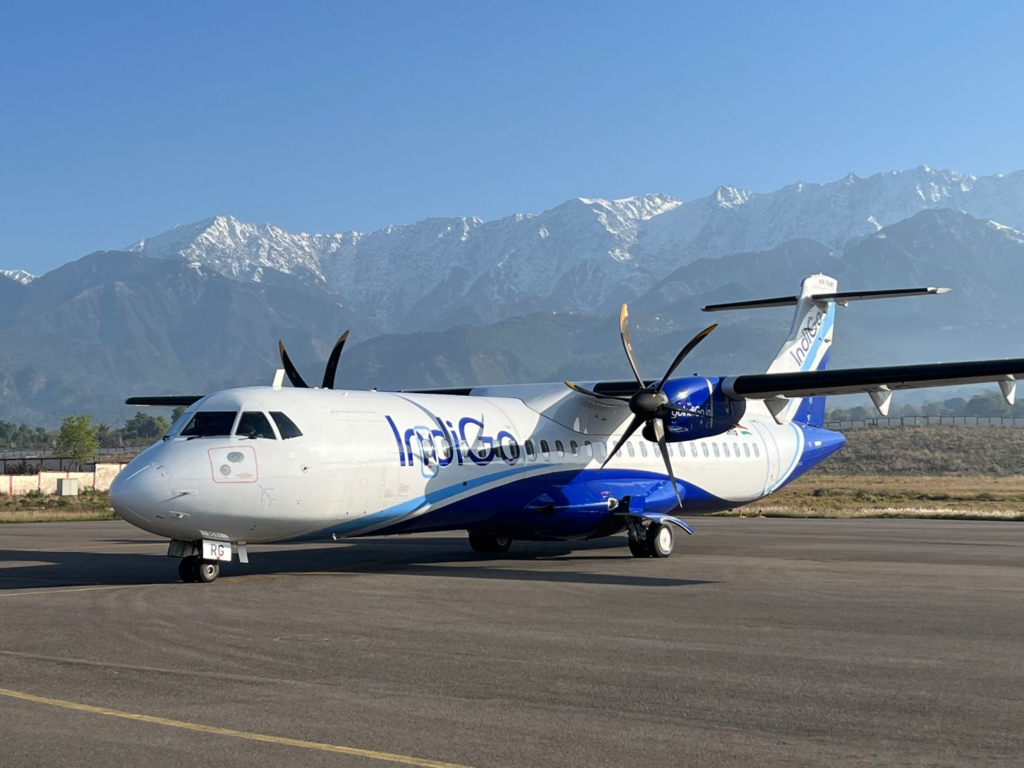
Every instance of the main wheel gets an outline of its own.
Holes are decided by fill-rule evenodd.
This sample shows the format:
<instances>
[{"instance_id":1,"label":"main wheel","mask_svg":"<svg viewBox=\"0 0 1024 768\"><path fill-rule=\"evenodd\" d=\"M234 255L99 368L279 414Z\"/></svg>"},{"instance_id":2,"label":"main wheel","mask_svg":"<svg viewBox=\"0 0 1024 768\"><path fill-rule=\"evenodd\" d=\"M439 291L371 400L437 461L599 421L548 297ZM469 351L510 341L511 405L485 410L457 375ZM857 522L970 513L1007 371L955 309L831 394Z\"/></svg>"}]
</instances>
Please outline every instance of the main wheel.
<instances>
[{"instance_id":1,"label":"main wheel","mask_svg":"<svg viewBox=\"0 0 1024 768\"><path fill-rule=\"evenodd\" d=\"M638 558L646 558L651 556L650 553L647 540L641 541L635 541L631 539L628 542L631 555Z\"/></svg>"},{"instance_id":2,"label":"main wheel","mask_svg":"<svg viewBox=\"0 0 1024 768\"><path fill-rule=\"evenodd\" d=\"M669 525L659 524L652 524L647 531L646 542L650 556L657 558L663 558L671 555L674 547L674 534L672 529Z\"/></svg>"},{"instance_id":3,"label":"main wheel","mask_svg":"<svg viewBox=\"0 0 1024 768\"><path fill-rule=\"evenodd\" d=\"M199 563L197 570L197 580L202 583L211 583L218 578L220 569L219 563L215 562L203 561Z\"/></svg>"},{"instance_id":4,"label":"main wheel","mask_svg":"<svg viewBox=\"0 0 1024 768\"><path fill-rule=\"evenodd\" d=\"M186 583L195 583L199 579L198 572L199 558L195 556L190 556L182 558L179 562L178 573L182 581Z\"/></svg>"},{"instance_id":5,"label":"main wheel","mask_svg":"<svg viewBox=\"0 0 1024 768\"><path fill-rule=\"evenodd\" d=\"M510 548L513 541L510 537L475 531L469 531L469 542L473 551L481 553L506 553Z\"/></svg>"}]
</instances>

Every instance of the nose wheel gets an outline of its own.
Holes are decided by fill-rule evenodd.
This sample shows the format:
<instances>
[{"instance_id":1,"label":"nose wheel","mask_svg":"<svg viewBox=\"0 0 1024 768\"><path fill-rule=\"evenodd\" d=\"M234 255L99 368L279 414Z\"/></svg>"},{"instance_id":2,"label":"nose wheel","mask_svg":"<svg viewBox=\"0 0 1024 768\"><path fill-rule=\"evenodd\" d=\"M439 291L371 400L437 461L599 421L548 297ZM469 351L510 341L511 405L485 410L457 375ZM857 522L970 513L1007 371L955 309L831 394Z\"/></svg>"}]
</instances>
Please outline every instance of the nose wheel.
<instances>
[{"instance_id":1,"label":"nose wheel","mask_svg":"<svg viewBox=\"0 0 1024 768\"><path fill-rule=\"evenodd\" d=\"M218 578L220 571L219 563L211 561L204 561L194 555L180 559L178 570L181 580L186 583L211 583Z\"/></svg>"}]
</instances>

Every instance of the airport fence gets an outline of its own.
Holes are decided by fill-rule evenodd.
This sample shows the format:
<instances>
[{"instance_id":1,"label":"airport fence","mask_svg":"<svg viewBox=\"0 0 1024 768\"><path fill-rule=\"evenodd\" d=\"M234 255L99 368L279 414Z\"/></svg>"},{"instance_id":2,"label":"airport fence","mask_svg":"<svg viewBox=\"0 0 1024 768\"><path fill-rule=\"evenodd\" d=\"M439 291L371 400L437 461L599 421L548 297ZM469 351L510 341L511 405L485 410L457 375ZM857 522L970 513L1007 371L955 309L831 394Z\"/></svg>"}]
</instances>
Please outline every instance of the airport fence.
<instances>
[{"instance_id":1,"label":"airport fence","mask_svg":"<svg viewBox=\"0 0 1024 768\"><path fill-rule=\"evenodd\" d=\"M0 452L0 475L17 474L28 474L44 471L64 472L74 470L92 472L97 464L124 464L143 451L148 445L124 446L98 449L93 461L77 468L72 458L59 456L52 450L44 450L36 449Z\"/></svg>"},{"instance_id":2,"label":"airport fence","mask_svg":"<svg viewBox=\"0 0 1024 768\"><path fill-rule=\"evenodd\" d=\"M882 427L946 426L991 426L1024 427L1024 417L992 417L970 416L961 417L939 416L907 416L905 417L882 417L866 419L848 420L829 420L825 422L825 428L835 430Z\"/></svg>"}]
</instances>

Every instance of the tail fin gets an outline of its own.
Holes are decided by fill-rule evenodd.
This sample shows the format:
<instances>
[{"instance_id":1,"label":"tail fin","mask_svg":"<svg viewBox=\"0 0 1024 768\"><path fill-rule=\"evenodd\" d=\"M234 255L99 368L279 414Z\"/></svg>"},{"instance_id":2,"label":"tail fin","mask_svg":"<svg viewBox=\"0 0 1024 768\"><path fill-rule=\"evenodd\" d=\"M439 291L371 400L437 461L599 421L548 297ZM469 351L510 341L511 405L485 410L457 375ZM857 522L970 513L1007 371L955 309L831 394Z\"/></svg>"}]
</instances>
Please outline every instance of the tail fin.
<instances>
[{"instance_id":1,"label":"tail fin","mask_svg":"<svg viewBox=\"0 0 1024 768\"><path fill-rule=\"evenodd\" d=\"M834 278L819 274L808 277L803 280L789 336L766 372L774 373L827 370L833 338L836 304L834 300L818 298L815 294L835 294L839 285ZM787 404L785 416L795 422L822 428L825 418L826 396L815 396L791 401Z\"/></svg>"},{"instance_id":2,"label":"tail fin","mask_svg":"<svg viewBox=\"0 0 1024 768\"><path fill-rule=\"evenodd\" d=\"M837 280L822 274L817 274L803 279L800 295L705 306L703 311L713 311L790 306L797 306L789 336L768 370L768 374L820 371L827 369L832 340L836 303L845 306L852 301L910 297L948 293L952 289L932 287L844 292L836 292ZM780 425L788 420L819 427L824 424L825 396L788 399L780 395L765 400L765 404ZM887 386L869 393L881 413L887 413L889 391Z\"/></svg>"},{"instance_id":3,"label":"tail fin","mask_svg":"<svg viewBox=\"0 0 1024 768\"><path fill-rule=\"evenodd\" d=\"M789 336L768 369L767 373L783 373L825 370L828 365L832 341L838 283L834 278L818 273L804 279L798 296L704 307L705 311L716 311L728 309L775 307L795 305L796 308ZM778 421L788 420L817 427L823 426L825 413L825 396L805 398L766 403Z\"/></svg>"}]
</instances>

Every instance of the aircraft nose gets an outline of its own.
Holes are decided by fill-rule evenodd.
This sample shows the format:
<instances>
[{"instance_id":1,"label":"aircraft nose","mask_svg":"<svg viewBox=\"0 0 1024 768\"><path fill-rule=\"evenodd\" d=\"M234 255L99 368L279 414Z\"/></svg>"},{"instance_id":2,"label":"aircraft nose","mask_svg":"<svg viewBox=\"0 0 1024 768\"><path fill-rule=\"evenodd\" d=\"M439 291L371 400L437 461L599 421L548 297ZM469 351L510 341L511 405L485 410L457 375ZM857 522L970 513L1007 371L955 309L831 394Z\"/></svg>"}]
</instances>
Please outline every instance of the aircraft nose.
<instances>
[{"instance_id":1,"label":"aircraft nose","mask_svg":"<svg viewBox=\"0 0 1024 768\"><path fill-rule=\"evenodd\" d=\"M160 511L160 504L168 499L168 489L171 479L165 468L156 468L152 462L139 466L130 464L116 477L109 490L110 502L116 513L125 520L137 526L149 529L146 523L150 523Z\"/></svg>"}]
</instances>

